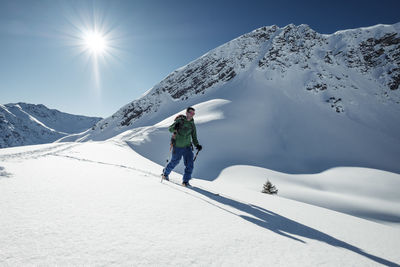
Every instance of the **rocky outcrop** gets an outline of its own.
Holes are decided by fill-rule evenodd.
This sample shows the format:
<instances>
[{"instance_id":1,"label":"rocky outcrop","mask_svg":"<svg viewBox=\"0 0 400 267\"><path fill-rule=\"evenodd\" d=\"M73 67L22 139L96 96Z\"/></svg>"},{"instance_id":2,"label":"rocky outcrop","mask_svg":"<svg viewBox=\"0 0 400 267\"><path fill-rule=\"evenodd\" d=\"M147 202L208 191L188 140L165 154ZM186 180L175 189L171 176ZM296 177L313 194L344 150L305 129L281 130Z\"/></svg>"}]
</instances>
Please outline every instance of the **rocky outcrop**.
<instances>
[{"instance_id":1,"label":"rocky outcrop","mask_svg":"<svg viewBox=\"0 0 400 267\"><path fill-rule=\"evenodd\" d=\"M100 130L109 127L126 127L131 125L146 114L151 114L158 111L165 98L169 98L173 100L185 100L200 94L204 94L211 88L228 83L244 73L250 73L256 70L275 75L265 75L273 77L279 75L282 79L290 72L295 72L304 76L304 84L299 84L299 90L304 90L316 94L322 93L327 94L325 98L327 105L333 105L334 112L341 113L345 111L345 100L341 94L342 90L359 90L359 85L355 84L350 72L355 71L367 79L377 81L376 95L381 100L400 104L400 95L398 91L400 84L400 23L392 26L388 25L378 25L373 27L342 31L329 35L317 33L307 25L301 25L297 26L292 24L282 28L275 26L263 27L241 36L213 50L185 66L173 72L147 92L143 97L130 103L122 108L111 117L98 123L93 129ZM336 99L341 99L340 106Z\"/></svg>"}]
</instances>

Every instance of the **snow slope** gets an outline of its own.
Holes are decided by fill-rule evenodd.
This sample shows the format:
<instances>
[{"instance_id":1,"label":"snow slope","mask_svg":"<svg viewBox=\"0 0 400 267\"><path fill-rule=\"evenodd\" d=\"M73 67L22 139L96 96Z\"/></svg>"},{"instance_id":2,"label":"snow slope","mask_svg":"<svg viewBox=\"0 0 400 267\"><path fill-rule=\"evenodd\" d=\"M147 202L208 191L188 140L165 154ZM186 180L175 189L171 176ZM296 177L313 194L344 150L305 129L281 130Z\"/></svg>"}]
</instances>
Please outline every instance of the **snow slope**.
<instances>
[{"instance_id":1,"label":"snow slope","mask_svg":"<svg viewBox=\"0 0 400 267\"><path fill-rule=\"evenodd\" d=\"M12 104L0 105L0 148L16 146L49 143L54 141L69 134L82 132L96 124L102 118L88 117L63 113L57 110L49 109L43 105L36 105L24 103Z\"/></svg>"},{"instance_id":2,"label":"snow slope","mask_svg":"<svg viewBox=\"0 0 400 267\"><path fill-rule=\"evenodd\" d=\"M334 167L365 167L400 173L400 124L396 123L400 115L400 92L398 88L400 81L400 23L392 25L377 25L373 27L342 31L329 35L318 34L306 25L291 25L281 28L274 26L261 28L237 38L213 50L169 75L140 98L126 105L110 117L98 122L94 128L80 134L63 138L62 141L106 140L125 132L125 136L140 141L131 142L135 150L161 165L165 157L164 151L169 139L166 128L154 126L158 123L174 116L190 105L198 107L196 119L199 140L204 148L203 159L195 170L195 176L210 180L215 179L223 169L233 165L251 165L286 173L301 174L318 173ZM219 117L202 122L197 119L211 105Z\"/></svg>"},{"instance_id":3,"label":"snow slope","mask_svg":"<svg viewBox=\"0 0 400 267\"><path fill-rule=\"evenodd\" d=\"M236 109L227 109L233 103L226 100L217 99L194 105L197 111L196 120L198 130L205 141L209 139L207 148L199 153L194 172L194 176L206 180L216 180L216 185L222 180L229 180L229 184L235 184L243 189L249 187L258 192L267 179L271 179L279 187L285 186L287 188L279 194L284 197L327 208L372 220L388 223L400 223L400 195L397 189L400 184L400 175L393 173L372 169L355 167L338 167L314 174L288 174L254 166L254 155L267 159L265 155L256 155L258 143L252 144L252 140L262 139L263 135L258 136L253 134L249 140L245 140L240 136L246 136L246 127L241 131L235 130L239 143L232 147L223 145L235 143L235 140L225 136L226 132L236 128L226 117ZM164 166L169 153L167 141L170 135L167 129L174 119L174 115L150 127L141 127L127 131L109 140L126 143L136 152ZM174 170L182 174L184 170L183 163ZM298 158L292 164L301 164L301 150ZM329 152L331 156L336 151L333 146ZM251 147L253 151L246 151L243 147ZM243 162L249 162L248 167L242 166ZM368 199L374 199L374 203L369 203ZM312 150L317 150L316 145ZM322 156L324 151L320 150ZM382 156L386 155L384 150ZM338 143L337 148L342 144ZM243 121L247 120L243 116ZM309 153L314 152L305 150Z\"/></svg>"},{"instance_id":4,"label":"snow slope","mask_svg":"<svg viewBox=\"0 0 400 267\"><path fill-rule=\"evenodd\" d=\"M92 265L125 266L151 265L164 266L263 266L267 265L282 266L399 266L400 229L384 225L277 196L266 195L259 192L261 179L257 183L257 190L248 186L258 179L256 171L239 166L229 170L215 181L193 180L195 188L189 189L168 182L160 183L159 174L162 167L141 156L130 148L121 137L103 142L63 143L0 149L0 263L5 266L36 265ZM279 192L302 190L302 186L296 183L289 185L279 182ZM240 180L244 174L249 179L245 186L237 186L235 181ZM395 184L388 184L386 189L390 191L390 186L399 186L398 174L388 174L396 176ZM180 175L174 172L170 178L179 183ZM292 177L279 174L281 181ZM371 196L365 204L374 203L375 199ZM349 170L343 169L338 173L347 174ZM343 191L342 195L352 195ZM352 181L346 180L349 186Z\"/></svg>"}]
</instances>

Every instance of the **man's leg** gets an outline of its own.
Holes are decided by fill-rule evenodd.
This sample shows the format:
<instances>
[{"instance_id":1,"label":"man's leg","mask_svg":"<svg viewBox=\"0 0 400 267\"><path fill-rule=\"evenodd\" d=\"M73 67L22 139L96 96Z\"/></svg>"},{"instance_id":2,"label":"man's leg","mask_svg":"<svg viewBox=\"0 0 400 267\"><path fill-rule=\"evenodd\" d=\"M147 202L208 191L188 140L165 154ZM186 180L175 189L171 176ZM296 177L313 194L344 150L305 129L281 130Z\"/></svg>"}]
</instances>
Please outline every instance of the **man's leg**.
<instances>
[{"instance_id":1,"label":"man's leg","mask_svg":"<svg viewBox=\"0 0 400 267\"><path fill-rule=\"evenodd\" d=\"M173 149L171 161L169 163L165 168L163 171L164 176L168 177L171 172L179 163L181 159L184 150L185 149L181 148L174 147Z\"/></svg>"},{"instance_id":2,"label":"man's leg","mask_svg":"<svg viewBox=\"0 0 400 267\"><path fill-rule=\"evenodd\" d=\"M184 158L185 170L183 178L183 182L189 182L190 178L191 180L191 175L193 171L193 152L191 148L192 147L186 147L183 156Z\"/></svg>"}]
</instances>

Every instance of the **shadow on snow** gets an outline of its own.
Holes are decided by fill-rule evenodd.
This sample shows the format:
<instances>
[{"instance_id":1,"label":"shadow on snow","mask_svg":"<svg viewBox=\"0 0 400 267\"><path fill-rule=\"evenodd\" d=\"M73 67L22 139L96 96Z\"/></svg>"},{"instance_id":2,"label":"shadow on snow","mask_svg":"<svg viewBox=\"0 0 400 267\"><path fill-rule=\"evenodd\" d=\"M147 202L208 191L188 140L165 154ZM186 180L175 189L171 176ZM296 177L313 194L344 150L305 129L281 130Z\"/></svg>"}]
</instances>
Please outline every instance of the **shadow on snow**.
<instances>
[{"instance_id":1,"label":"shadow on snow","mask_svg":"<svg viewBox=\"0 0 400 267\"><path fill-rule=\"evenodd\" d=\"M278 234L299 242L306 243L306 242L294 236L296 236L311 239L326 243L332 246L343 248L368 258L373 261L388 266L400 266L398 264L366 252L357 247L333 237L329 235L300 223L258 206L250 204L246 204L233 199L218 195L197 187L193 187L192 190L203 195L212 200L224 205L229 206L248 214L254 217L237 214L211 202L205 201L241 218L266 229Z\"/></svg>"}]
</instances>

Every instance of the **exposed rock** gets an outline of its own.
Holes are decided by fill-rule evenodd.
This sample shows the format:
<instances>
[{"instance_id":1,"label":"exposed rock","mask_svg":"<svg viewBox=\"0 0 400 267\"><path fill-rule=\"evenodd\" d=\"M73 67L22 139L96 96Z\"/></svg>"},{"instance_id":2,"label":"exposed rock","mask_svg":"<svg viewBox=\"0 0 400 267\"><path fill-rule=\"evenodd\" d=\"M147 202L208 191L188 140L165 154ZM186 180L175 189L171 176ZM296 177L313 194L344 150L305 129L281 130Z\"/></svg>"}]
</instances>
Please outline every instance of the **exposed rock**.
<instances>
[{"instance_id":1,"label":"exposed rock","mask_svg":"<svg viewBox=\"0 0 400 267\"><path fill-rule=\"evenodd\" d=\"M274 73L273 77L285 78L288 72L295 71L304 75L307 79L299 90L305 90L319 94L329 93L334 96L336 100L327 101L330 105L334 105L334 110L339 113L344 111L343 107L346 100L339 96L341 90L359 89L352 80L348 73L356 71L366 79L377 81L376 93L382 101L400 102L400 94L396 93L400 85L400 38L398 32L386 28L382 30L385 26L369 29L358 29L339 32L329 35L318 34L307 25L295 25L291 24L283 28L275 26L260 28L239 37L209 52L198 59L173 72L155 86L143 97L128 104L107 120L108 124L101 122L94 129L113 127L111 121L118 121L118 125L123 127L133 125L135 121L148 114L154 114L163 104L163 99L168 98L174 101L185 100L200 94L204 94L211 88L219 86L229 82L244 73L256 70L268 73ZM394 93L381 97L386 90ZM343 70L342 75L337 71L333 74L332 69Z\"/></svg>"}]
</instances>

